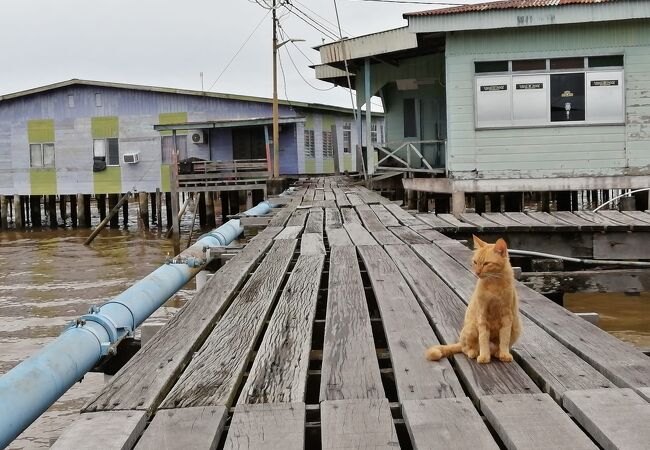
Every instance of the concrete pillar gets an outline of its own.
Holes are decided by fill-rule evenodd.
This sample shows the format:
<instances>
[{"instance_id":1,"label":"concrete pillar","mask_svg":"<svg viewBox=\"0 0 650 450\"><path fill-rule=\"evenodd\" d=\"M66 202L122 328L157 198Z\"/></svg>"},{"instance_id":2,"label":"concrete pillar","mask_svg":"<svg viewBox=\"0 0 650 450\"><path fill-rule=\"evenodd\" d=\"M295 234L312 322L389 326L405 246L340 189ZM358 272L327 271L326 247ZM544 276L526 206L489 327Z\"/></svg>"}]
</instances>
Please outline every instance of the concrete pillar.
<instances>
[{"instance_id":1,"label":"concrete pillar","mask_svg":"<svg viewBox=\"0 0 650 450\"><path fill-rule=\"evenodd\" d=\"M76 228L78 224L77 219L77 199L76 195L71 195L69 196L70 204L70 210L71 226Z\"/></svg>"},{"instance_id":2,"label":"concrete pillar","mask_svg":"<svg viewBox=\"0 0 650 450\"><path fill-rule=\"evenodd\" d=\"M50 229L56 229L58 225L57 220L56 195L47 195L48 205L48 213L49 223Z\"/></svg>"},{"instance_id":3,"label":"concrete pillar","mask_svg":"<svg viewBox=\"0 0 650 450\"><path fill-rule=\"evenodd\" d=\"M83 194L77 194L76 197L76 206L78 223L78 227L80 228L85 227L86 219L84 204L84 198Z\"/></svg>"},{"instance_id":4,"label":"concrete pillar","mask_svg":"<svg viewBox=\"0 0 650 450\"><path fill-rule=\"evenodd\" d=\"M452 213L455 217L459 217L461 214L465 212L466 203L465 198L465 192L453 192L451 197L452 209Z\"/></svg>"},{"instance_id":5,"label":"concrete pillar","mask_svg":"<svg viewBox=\"0 0 650 450\"><path fill-rule=\"evenodd\" d=\"M99 211L100 222L104 220L106 216L106 194L97 194L96 196L98 213Z\"/></svg>"},{"instance_id":6,"label":"concrete pillar","mask_svg":"<svg viewBox=\"0 0 650 450\"><path fill-rule=\"evenodd\" d=\"M216 227L215 215L214 202L214 192L205 192L206 214L206 224L207 228L212 229Z\"/></svg>"},{"instance_id":7,"label":"concrete pillar","mask_svg":"<svg viewBox=\"0 0 650 450\"><path fill-rule=\"evenodd\" d=\"M13 200L14 224L16 230L24 229L24 221L23 212L22 208L20 195L13 195Z\"/></svg>"},{"instance_id":8,"label":"concrete pillar","mask_svg":"<svg viewBox=\"0 0 650 450\"><path fill-rule=\"evenodd\" d=\"M32 223L32 228L42 228L42 221L40 199L42 197L34 195L30 197L30 204Z\"/></svg>"},{"instance_id":9,"label":"concrete pillar","mask_svg":"<svg viewBox=\"0 0 650 450\"><path fill-rule=\"evenodd\" d=\"M108 205L109 211L111 211L117 206L118 200L118 195L116 194L109 194L108 197ZM110 219L109 224L110 228L115 229L119 228L119 212L118 212Z\"/></svg>"},{"instance_id":10,"label":"concrete pillar","mask_svg":"<svg viewBox=\"0 0 650 450\"><path fill-rule=\"evenodd\" d=\"M8 228L8 200L7 196L0 196L0 229L3 230L7 230Z\"/></svg>"},{"instance_id":11,"label":"concrete pillar","mask_svg":"<svg viewBox=\"0 0 650 450\"><path fill-rule=\"evenodd\" d=\"M149 229L149 220L148 197L148 193L144 192L138 192L139 212L139 222L138 220L139 225L145 229ZM128 215L128 205L127 207L127 217Z\"/></svg>"}]
</instances>

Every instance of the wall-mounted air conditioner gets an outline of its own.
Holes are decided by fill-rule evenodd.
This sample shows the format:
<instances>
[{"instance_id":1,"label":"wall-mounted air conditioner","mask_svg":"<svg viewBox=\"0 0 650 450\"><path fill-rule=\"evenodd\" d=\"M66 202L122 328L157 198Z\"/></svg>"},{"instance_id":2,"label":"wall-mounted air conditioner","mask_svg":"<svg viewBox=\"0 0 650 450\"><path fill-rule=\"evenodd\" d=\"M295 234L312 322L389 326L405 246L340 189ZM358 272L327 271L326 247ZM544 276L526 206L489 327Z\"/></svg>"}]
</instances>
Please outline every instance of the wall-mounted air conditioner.
<instances>
[{"instance_id":1,"label":"wall-mounted air conditioner","mask_svg":"<svg viewBox=\"0 0 650 450\"><path fill-rule=\"evenodd\" d=\"M205 142L205 136L203 130L192 130L191 132L190 130L190 135L192 143L197 144L201 144Z\"/></svg>"},{"instance_id":2,"label":"wall-mounted air conditioner","mask_svg":"<svg viewBox=\"0 0 650 450\"><path fill-rule=\"evenodd\" d=\"M123 162L129 164L134 164L139 162L139 152L136 152L132 153L127 153L123 154Z\"/></svg>"}]
</instances>

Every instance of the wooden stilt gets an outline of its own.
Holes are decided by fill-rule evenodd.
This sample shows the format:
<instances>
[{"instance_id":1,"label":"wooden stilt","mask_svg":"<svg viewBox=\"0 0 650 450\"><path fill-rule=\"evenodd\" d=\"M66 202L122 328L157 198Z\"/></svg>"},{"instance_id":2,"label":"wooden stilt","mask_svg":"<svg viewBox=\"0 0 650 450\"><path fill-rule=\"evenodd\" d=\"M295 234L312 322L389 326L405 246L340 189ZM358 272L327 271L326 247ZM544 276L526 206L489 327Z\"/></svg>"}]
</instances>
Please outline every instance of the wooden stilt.
<instances>
[{"instance_id":1,"label":"wooden stilt","mask_svg":"<svg viewBox=\"0 0 650 450\"><path fill-rule=\"evenodd\" d=\"M475 194L475 212L479 214L486 212L486 207L485 194L480 192Z\"/></svg>"},{"instance_id":2,"label":"wooden stilt","mask_svg":"<svg viewBox=\"0 0 650 450\"><path fill-rule=\"evenodd\" d=\"M248 190L245 192L246 196L246 210L251 209L253 206L253 199L252 192L254 191Z\"/></svg>"},{"instance_id":3,"label":"wooden stilt","mask_svg":"<svg viewBox=\"0 0 650 450\"><path fill-rule=\"evenodd\" d=\"M96 196L98 212L99 212L100 221L104 220L106 216L106 194L97 194Z\"/></svg>"},{"instance_id":4,"label":"wooden stilt","mask_svg":"<svg viewBox=\"0 0 650 450\"><path fill-rule=\"evenodd\" d=\"M14 195L13 200L14 222L15 229L19 230L24 228L23 211L21 205L21 199L19 195Z\"/></svg>"},{"instance_id":5,"label":"wooden stilt","mask_svg":"<svg viewBox=\"0 0 650 450\"><path fill-rule=\"evenodd\" d=\"M108 206L111 211L114 209L118 202L118 198L117 194L108 194ZM110 222L110 228L115 229L119 227L119 219L118 212L111 217Z\"/></svg>"},{"instance_id":6,"label":"wooden stilt","mask_svg":"<svg viewBox=\"0 0 650 450\"><path fill-rule=\"evenodd\" d=\"M231 191L229 192L230 198L230 215L237 215L240 211L240 192L238 191Z\"/></svg>"},{"instance_id":7,"label":"wooden stilt","mask_svg":"<svg viewBox=\"0 0 650 450\"><path fill-rule=\"evenodd\" d=\"M451 197L452 205L452 212L457 218L461 214L465 212L466 203L465 192L454 192Z\"/></svg>"},{"instance_id":8,"label":"wooden stilt","mask_svg":"<svg viewBox=\"0 0 650 450\"><path fill-rule=\"evenodd\" d=\"M162 224L163 220L162 213L162 194L159 188L157 188L156 191L156 199L157 223L157 227L160 231L162 228Z\"/></svg>"},{"instance_id":9,"label":"wooden stilt","mask_svg":"<svg viewBox=\"0 0 650 450\"><path fill-rule=\"evenodd\" d=\"M198 208L199 219L199 223L201 228L205 228L207 223L206 218L206 204L205 197L206 193L197 192L199 193L195 193L195 202L197 202L197 205L195 205L195 209Z\"/></svg>"},{"instance_id":10,"label":"wooden stilt","mask_svg":"<svg viewBox=\"0 0 650 450\"><path fill-rule=\"evenodd\" d=\"M212 229L216 227L214 201L214 192L205 192L206 214L206 227Z\"/></svg>"},{"instance_id":11,"label":"wooden stilt","mask_svg":"<svg viewBox=\"0 0 650 450\"><path fill-rule=\"evenodd\" d=\"M92 218L91 209L91 195L86 193L83 197L83 206L85 215L84 226L84 227L89 228L91 227Z\"/></svg>"},{"instance_id":12,"label":"wooden stilt","mask_svg":"<svg viewBox=\"0 0 650 450\"><path fill-rule=\"evenodd\" d=\"M501 212L501 194L497 193L491 193L488 195L490 202L490 211L493 212Z\"/></svg>"},{"instance_id":13,"label":"wooden stilt","mask_svg":"<svg viewBox=\"0 0 650 450\"><path fill-rule=\"evenodd\" d=\"M86 217L84 205L84 195L82 194L78 194L76 195L77 209L78 227L80 228L85 227L86 221Z\"/></svg>"},{"instance_id":14,"label":"wooden stilt","mask_svg":"<svg viewBox=\"0 0 650 450\"><path fill-rule=\"evenodd\" d=\"M151 210L150 221L150 225L152 225L157 222L157 218L158 216L156 208L156 198L155 193L148 193L149 199L150 197Z\"/></svg>"},{"instance_id":15,"label":"wooden stilt","mask_svg":"<svg viewBox=\"0 0 650 450\"><path fill-rule=\"evenodd\" d=\"M417 208L417 191L409 190L406 191L406 208L410 210L413 210Z\"/></svg>"},{"instance_id":16,"label":"wooden stilt","mask_svg":"<svg viewBox=\"0 0 650 450\"><path fill-rule=\"evenodd\" d=\"M21 199L21 206L23 213L23 223L25 227L29 224L31 223L30 218L29 197L30 196L22 195L20 201Z\"/></svg>"},{"instance_id":17,"label":"wooden stilt","mask_svg":"<svg viewBox=\"0 0 650 450\"><path fill-rule=\"evenodd\" d=\"M549 213L550 211L550 193L548 192L542 192L540 201L541 203L541 211Z\"/></svg>"},{"instance_id":18,"label":"wooden stilt","mask_svg":"<svg viewBox=\"0 0 650 450\"><path fill-rule=\"evenodd\" d=\"M124 229L128 229L128 206L129 208L128 201L128 195L127 197L127 201L126 201L122 204L123 222L123 227Z\"/></svg>"},{"instance_id":19,"label":"wooden stilt","mask_svg":"<svg viewBox=\"0 0 650 450\"><path fill-rule=\"evenodd\" d=\"M0 196L0 229L3 230L7 230L8 228L8 200L7 196L2 195L4 196Z\"/></svg>"},{"instance_id":20,"label":"wooden stilt","mask_svg":"<svg viewBox=\"0 0 650 450\"><path fill-rule=\"evenodd\" d=\"M556 194L556 205L558 211L571 211L571 195L570 191L558 191Z\"/></svg>"},{"instance_id":21,"label":"wooden stilt","mask_svg":"<svg viewBox=\"0 0 650 450\"><path fill-rule=\"evenodd\" d=\"M65 195L60 195L59 198L59 208L61 220L63 227L65 227L68 215L67 217L67 196Z\"/></svg>"},{"instance_id":22,"label":"wooden stilt","mask_svg":"<svg viewBox=\"0 0 650 450\"><path fill-rule=\"evenodd\" d=\"M168 229L171 229L172 225L172 210L171 193L166 191L165 196L166 220L166 225Z\"/></svg>"},{"instance_id":23,"label":"wooden stilt","mask_svg":"<svg viewBox=\"0 0 650 450\"><path fill-rule=\"evenodd\" d=\"M120 207L124 204L128 204L128 200L131 193L130 191L121 197L114 207L110 210L109 214L96 228L86 240L83 245L89 245L113 217L117 216Z\"/></svg>"},{"instance_id":24,"label":"wooden stilt","mask_svg":"<svg viewBox=\"0 0 650 450\"><path fill-rule=\"evenodd\" d=\"M418 192L417 193L417 206L418 212L423 213L427 213L428 211L428 195L426 192L420 191Z\"/></svg>"},{"instance_id":25,"label":"wooden stilt","mask_svg":"<svg viewBox=\"0 0 650 450\"><path fill-rule=\"evenodd\" d=\"M48 211L49 225L50 229L56 229L58 225L57 220L56 195L47 195L48 205Z\"/></svg>"},{"instance_id":26,"label":"wooden stilt","mask_svg":"<svg viewBox=\"0 0 650 450\"><path fill-rule=\"evenodd\" d=\"M221 191L220 194L221 200L222 222L222 223L226 223L228 220L227 216L229 215L230 207L229 205L230 201L230 197L228 191Z\"/></svg>"},{"instance_id":27,"label":"wooden stilt","mask_svg":"<svg viewBox=\"0 0 650 450\"><path fill-rule=\"evenodd\" d=\"M576 191L572 191L571 194L572 211L578 211L580 208L580 206L578 198L578 192Z\"/></svg>"},{"instance_id":28,"label":"wooden stilt","mask_svg":"<svg viewBox=\"0 0 650 450\"><path fill-rule=\"evenodd\" d=\"M30 204L32 223L32 228L41 228L42 226L41 208L40 201L41 197L34 195L30 197Z\"/></svg>"},{"instance_id":29,"label":"wooden stilt","mask_svg":"<svg viewBox=\"0 0 650 450\"><path fill-rule=\"evenodd\" d=\"M73 194L69 196L70 204L70 210L71 226L75 228L78 226L77 207L77 196Z\"/></svg>"},{"instance_id":30,"label":"wooden stilt","mask_svg":"<svg viewBox=\"0 0 650 450\"><path fill-rule=\"evenodd\" d=\"M139 227L143 227L145 229L149 229L149 218L148 199L149 195L145 192L138 192L139 212L139 217L138 224L139 222Z\"/></svg>"}]
</instances>

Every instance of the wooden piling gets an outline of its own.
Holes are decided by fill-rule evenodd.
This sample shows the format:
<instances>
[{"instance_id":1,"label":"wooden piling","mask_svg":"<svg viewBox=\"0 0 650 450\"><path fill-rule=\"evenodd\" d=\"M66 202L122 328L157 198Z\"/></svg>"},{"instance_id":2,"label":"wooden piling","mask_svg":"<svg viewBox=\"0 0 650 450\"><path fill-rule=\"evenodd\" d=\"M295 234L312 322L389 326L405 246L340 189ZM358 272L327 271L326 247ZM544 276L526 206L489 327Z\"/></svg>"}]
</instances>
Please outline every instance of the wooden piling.
<instances>
[{"instance_id":1,"label":"wooden piling","mask_svg":"<svg viewBox=\"0 0 650 450\"><path fill-rule=\"evenodd\" d=\"M168 229L171 229L172 225L172 212L171 197L171 193L166 191L165 196L166 218L166 225Z\"/></svg>"},{"instance_id":2,"label":"wooden piling","mask_svg":"<svg viewBox=\"0 0 650 450\"><path fill-rule=\"evenodd\" d=\"M212 229L216 227L214 203L214 192L205 192L206 214L206 228Z\"/></svg>"},{"instance_id":3,"label":"wooden piling","mask_svg":"<svg viewBox=\"0 0 650 450\"><path fill-rule=\"evenodd\" d=\"M557 191L556 194L556 206L558 211L571 211L571 191Z\"/></svg>"},{"instance_id":4,"label":"wooden piling","mask_svg":"<svg viewBox=\"0 0 650 450\"><path fill-rule=\"evenodd\" d=\"M124 202L122 206L123 218L123 227L124 229L128 229L128 206L129 208L128 201L128 197L130 193L126 193L128 194L122 194L127 196L127 201Z\"/></svg>"},{"instance_id":5,"label":"wooden piling","mask_svg":"<svg viewBox=\"0 0 650 450\"><path fill-rule=\"evenodd\" d=\"M222 219L222 223L226 223L228 220L227 216L229 215L229 199L230 201L229 195L227 191L221 191L220 193L221 205Z\"/></svg>"},{"instance_id":6,"label":"wooden piling","mask_svg":"<svg viewBox=\"0 0 650 450\"><path fill-rule=\"evenodd\" d=\"M15 230L19 230L24 228L23 213L21 203L21 199L19 195L13 195L13 200L14 222Z\"/></svg>"},{"instance_id":7,"label":"wooden piling","mask_svg":"<svg viewBox=\"0 0 650 450\"><path fill-rule=\"evenodd\" d=\"M572 191L571 193L572 211L578 211L580 208L580 206L578 198L578 191Z\"/></svg>"},{"instance_id":8,"label":"wooden piling","mask_svg":"<svg viewBox=\"0 0 650 450\"><path fill-rule=\"evenodd\" d=\"M109 210L113 210L118 203L118 195L116 194L108 194L108 204ZM110 220L109 223L110 228L114 229L119 228L119 215L118 217L119 212L113 215L112 215Z\"/></svg>"},{"instance_id":9,"label":"wooden piling","mask_svg":"<svg viewBox=\"0 0 650 450\"><path fill-rule=\"evenodd\" d=\"M150 225L152 225L157 222L157 218L158 216L156 208L156 198L155 193L149 193L148 195L150 199L151 208L150 221Z\"/></svg>"},{"instance_id":10,"label":"wooden piling","mask_svg":"<svg viewBox=\"0 0 650 450\"><path fill-rule=\"evenodd\" d=\"M63 227L65 227L67 218L67 196L65 195L60 195L59 198L59 208L60 216L62 223Z\"/></svg>"},{"instance_id":11,"label":"wooden piling","mask_svg":"<svg viewBox=\"0 0 650 450\"><path fill-rule=\"evenodd\" d=\"M99 213L100 221L104 220L106 216L106 194L97 194L96 196L97 204L97 208Z\"/></svg>"},{"instance_id":12,"label":"wooden piling","mask_svg":"<svg viewBox=\"0 0 650 450\"><path fill-rule=\"evenodd\" d=\"M475 213L481 214L485 212L486 212L486 203L485 194L480 192L475 194Z\"/></svg>"},{"instance_id":13,"label":"wooden piling","mask_svg":"<svg viewBox=\"0 0 650 450\"><path fill-rule=\"evenodd\" d=\"M428 195L426 192L420 191L417 194L417 206L418 212L423 213L427 213L428 211Z\"/></svg>"},{"instance_id":14,"label":"wooden piling","mask_svg":"<svg viewBox=\"0 0 650 450\"><path fill-rule=\"evenodd\" d=\"M139 214L139 222L138 220L139 225L145 229L149 229L149 220L148 199L149 195L145 192L138 192Z\"/></svg>"},{"instance_id":15,"label":"wooden piling","mask_svg":"<svg viewBox=\"0 0 650 450\"><path fill-rule=\"evenodd\" d=\"M8 200L7 196L2 195L4 196L0 196L0 229L3 230L7 230L8 228Z\"/></svg>"},{"instance_id":16,"label":"wooden piling","mask_svg":"<svg viewBox=\"0 0 650 450\"><path fill-rule=\"evenodd\" d=\"M86 228L90 228L91 226L91 221L92 217L91 210L91 195L89 194L84 194L83 199L83 205L85 217L85 219L82 225Z\"/></svg>"},{"instance_id":17,"label":"wooden piling","mask_svg":"<svg viewBox=\"0 0 650 450\"><path fill-rule=\"evenodd\" d=\"M205 228L207 223L206 218L206 204L205 197L206 193L197 192L195 195L195 202L197 202L196 208L198 206L199 222L201 229Z\"/></svg>"},{"instance_id":18,"label":"wooden piling","mask_svg":"<svg viewBox=\"0 0 650 450\"><path fill-rule=\"evenodd\" d=\"M23 224L25 228L30 222L29 200L29 196L23 195L20 196L20 201L21 207L23 214Z\"/></svg>"},{"instance_id":19,"label":"wooden piling","mask_svg":"<svg viewBox=\"0 0 650 450\"><path fill-rule=\"evenodd\" d=\"M80 228L85 227L86 219L84 204L84 198L83 194L77 194L76 197L76 207L77 211L78 227Z\"/></svg>"},{"instance_id":20,"label":"wooden piling","mask_svg":"<svg viewBox=\"0 0 650 450\"><path fill-rule=\"evenodd\" d=\"M119 209L123 204L128 204L128 200L131 193L130 191L121 197L114 207L110 211L108 216L104 220L100 222L96 228L86 240L83 245L89 245L102 230L112 218L118 215Z\"/></svg>"},{"instance_id":21,"label":"wooden piling","mask_svg":"<svg viewBox=\"0 0 650 450\"><path fill-rule=\"evenodd\" d=\"M70 210L71 226L75 228L78 226L77 217L77 199L76 195L71 195L69 196L70 204Z\"/></svg>"},{"instance_id":22,"label":"wooden piling","mask_svg":"<svg viewBox=\"0 0 650 450\"><path fill-rule=\"evenodd\" d=\"M246 210L251 209L253 206L253 199L252 192L254 191L248 190L246 192L245 190L246 198Z\"/></svg>"},{"instance_id":23,"label":"wooden piling","mask_svg":"<svg viewBox=\"0 0 650 450\"><path fill-rule=\"evenodd\" d=\"M56 195L47 195L48 207L48 213L49 225L50 229L56 229L58 225L57 220Z\"/></svg>"},{"instance_id":24,"label":"wooden piling","mask_svg":"<svg viewBox=\"0 0 650 450\"><path fill-rule=\"evenodd\" d=\"M42 222L40 202L40 196L31 195L29 201L30 203L32 228L42 228Z\"/></svg>"},{"instance_id":25,"label":"wooden piling","mask_svg":"<svg viewBox=\"0 0 650 450\"><path fill-rule=\"evenodd\" d=\"M417 208L417 191L410 190L406 190L406 208L410 210L413 210Z\"/></svg>"},{"instance_id":26,"label":"wooden piling","mask_svg":"<svg viewBox=\"0 0 650 450\"><path fill-rule=\"evenodd\" d=\"M162 194L159 188L157 188L156 191L156 195L155 200L156 204L157 220L157 227L160 231L162 228L162 220L163 222L162 213Z\"/></svg>"},{"instance_id":27,"label":"wooden piling","mask_svg":"<svg viewBox=\"0 0 650 450\"><path fill-rule=\"evenodd\" d=\"M493 212L501 212L501 194L497 193L490 193L488 195L490 202L490 211Z\"/></svg>"},{"instance_id":28,"label":"wooden piling","mask_svg":"<svg viewBox=\"0 0 650 450\"><path fill-rule=\"evenodd\" d=\"M542 192L540 198L541 206L541 210L544 212L550 213L550 193L548 192Z\"/></svg>"},{"instance_id":29,"label":"wooden piling","mask_svg":"<svg viewBox=\"0 0 650 450\"><path fill-rule=\"evenodd\" d=\"M230 215L237 215L240 211L240 192L238 191L229 191L230 199Z\"/></svg>"}]
</instances>

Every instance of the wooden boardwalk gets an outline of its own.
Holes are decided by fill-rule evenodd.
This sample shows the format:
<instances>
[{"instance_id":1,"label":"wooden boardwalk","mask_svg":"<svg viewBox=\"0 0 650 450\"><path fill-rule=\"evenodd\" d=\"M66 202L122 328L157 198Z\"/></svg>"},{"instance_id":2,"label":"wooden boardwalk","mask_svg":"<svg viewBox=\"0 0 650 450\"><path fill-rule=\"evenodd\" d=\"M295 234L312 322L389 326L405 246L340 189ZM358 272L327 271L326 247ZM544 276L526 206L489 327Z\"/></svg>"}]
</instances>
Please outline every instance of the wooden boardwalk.
<instances>
[{"instance_id":1,"label":"wooden boardwalk","mask_svg":"<svg viewBox=\"0 0 650 450\"><path fill-rule=\"evenodd\" d=\"M336 177L306 181L273 215L267 226L209 280L205 287L147 343L83 410L80 417L55 444L54 448L186 449L203 448L248 449L467 448L474 449L601 448L649 449L650 437L650 358L519 283L524 330L513 350L516 362L480 365L462 355L436 362L425 361L423 352L431 344L456 342L476 277L468 270L471 251L439 232L442 221L465 231L471 218L473 226L499 233L509 220L529 229L543 223L556 228L600 227L593 216L568 223L566 217L536 214L464 217L462 222L443 215L412 215L378 194Z\"/></svg>"}]
</instances>

